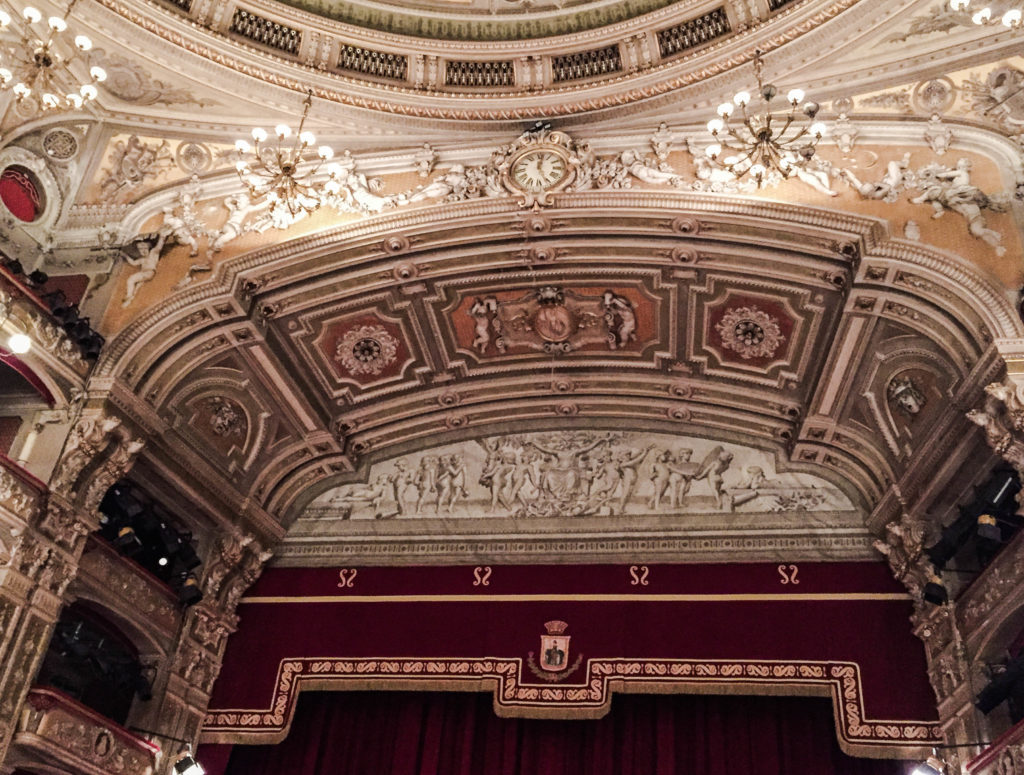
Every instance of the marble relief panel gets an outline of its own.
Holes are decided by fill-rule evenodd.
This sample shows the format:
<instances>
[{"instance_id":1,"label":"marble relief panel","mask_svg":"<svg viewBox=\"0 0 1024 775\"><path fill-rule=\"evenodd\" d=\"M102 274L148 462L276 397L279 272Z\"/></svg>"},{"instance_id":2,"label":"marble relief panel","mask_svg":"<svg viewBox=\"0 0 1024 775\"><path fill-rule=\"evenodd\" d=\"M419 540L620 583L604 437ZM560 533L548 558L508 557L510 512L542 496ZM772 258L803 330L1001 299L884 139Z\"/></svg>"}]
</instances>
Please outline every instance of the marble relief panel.
<instances>
[{"instance_id":1,"label":"marble relief panel","mask_svg":"<svg viewBox=\"0 0 1024 775\"><path fill-rule=\"evenodd\" d=\"M456 443L371 464L364 482L344 484L324 492L309 505L295 527L300 534L319 521L489 518L536 519L662 516L667 524L677 517L698 517L701 525L734 526L738 521L758 523L759 516L774 524L840 523L857 524L861 520L855 506L837 486L815 475L777 470L773 456L763 451L726 442L664 434L589 430L499 435Z\"/></svg>"}]
</instances>

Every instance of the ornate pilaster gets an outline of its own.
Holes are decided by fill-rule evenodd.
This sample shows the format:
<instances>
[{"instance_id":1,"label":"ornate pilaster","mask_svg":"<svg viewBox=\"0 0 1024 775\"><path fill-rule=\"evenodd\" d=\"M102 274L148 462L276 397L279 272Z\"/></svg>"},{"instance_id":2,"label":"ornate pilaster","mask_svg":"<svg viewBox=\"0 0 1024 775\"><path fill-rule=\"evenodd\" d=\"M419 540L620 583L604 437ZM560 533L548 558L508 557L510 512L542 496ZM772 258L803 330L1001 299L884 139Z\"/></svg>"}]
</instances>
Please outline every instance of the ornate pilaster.
<instances>
[{"instance_id":1,"label":"ornate pilaster","mask_svg":"<svg viewBox=\"0 0 1024 775\"><path fill-rule=\"evenodd\" d=\"M86 410L70 433L49 492L44 485L16 466L0 469L0 761L4 760L26 697L36 673L65 600L65 592L75 576L87 535L98 528L97 506L106 488L127 471L142 445L116 419L97 410Z\"/></svg>"},{"instance_id":2,"label":"ornate pilaster","mask_svg":"<svg viewBox=\"0 0 1024 775\"><path fill-rule=\"evenodd\" d=\"M272 553L264 549L252 536L235 533L221 537L214 553L210 556L203 584L204 599L190 609L184 618L162 700L154 710L160 720L159 730L166 735L197 742L209 701L213 685L219 673L227 638L237 627L236 607L242 595L255 582Z\"/></svg>"}]
</instances>

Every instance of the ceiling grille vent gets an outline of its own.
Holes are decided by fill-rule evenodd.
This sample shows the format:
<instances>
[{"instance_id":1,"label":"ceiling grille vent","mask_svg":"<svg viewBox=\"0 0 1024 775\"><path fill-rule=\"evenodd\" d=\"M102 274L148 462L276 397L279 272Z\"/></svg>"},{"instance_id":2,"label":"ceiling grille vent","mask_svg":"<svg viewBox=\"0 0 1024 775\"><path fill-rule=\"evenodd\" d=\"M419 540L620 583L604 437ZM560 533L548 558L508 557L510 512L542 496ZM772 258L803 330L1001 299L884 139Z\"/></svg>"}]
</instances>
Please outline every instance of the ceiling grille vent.
<instances>
[{"instance_id":1,"label":"ceiling grille vent","mask_svg":"<svg viewBox=\"0 0 1024 775\"><path fill-rule=\"evenodd\" d=\"M262 45L295 56L298 52L301 42L301 33L297 30L254 14L239 8L235 10L230 29L232 33Z\"/></svg>"},{"instance_id":2,"label":"ceiling grille vent","mask_svg":"<svg viewBox=\"0 0 1024 775\"><path fill-rule=\"evenodd\" d=\"M662 58L667 58L681 52L698 46L730 32L729 24L724 9L720 7L704 15L658 32L657 37Z\"/></svg>"},{"instance_id":3,"label":"ceiling grille vent","mask_svg":"<svg viewBox=\"0 0 1024 775\"><path fill-rule=\"evenodd\" d=\"M553 81L561 82L595 77L621 71L621 60L618 45L612 45L607 47L565 55L553 57L552 62Z\"/></svg>"},{"instance_id":4,"label":"ceiling grille vent","mask_svg":"<svg viewBox=\"0 0 1024 775\"><path fill-rule=\"evenodd\" d=\"M338 69L370 76L404 81L406 77L408 61L406 56L363 48L351 45L342 45L337 65Z\"/></svg>"},{"instance_id":5,"label":"ceiling grille vent","mask_svg":"<svg viewBox=\"0 0 1024 775\"><path fill-rule=\"evenodd\" d=\"M448 61L446 65L445 83L449 86L478 87L512 87L515 82L513 61Z\"/></svg>"}]
</instances>

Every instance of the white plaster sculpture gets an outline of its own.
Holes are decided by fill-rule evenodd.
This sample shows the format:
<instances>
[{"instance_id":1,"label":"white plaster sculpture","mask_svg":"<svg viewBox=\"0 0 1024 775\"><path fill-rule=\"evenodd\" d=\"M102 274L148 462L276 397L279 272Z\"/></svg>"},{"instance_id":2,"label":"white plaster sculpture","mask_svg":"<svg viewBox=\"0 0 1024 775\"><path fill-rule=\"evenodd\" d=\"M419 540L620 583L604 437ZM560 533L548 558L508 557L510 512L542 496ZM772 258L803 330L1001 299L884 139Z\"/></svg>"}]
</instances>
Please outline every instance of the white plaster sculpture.
<instances>
[{"instance_id":1,"label":"white plaster sculpture","mask_svg":"<svg viewBox=\"0 0 1024 775\"><path fill-rule=\"evenodd\" d=\"M122 302L122 307L128 307L133 301L140 288L155 277L157 267L166 239L166 235L160 232L154 240L140 240L134 243L134 247L138 252L138 256L134 258L122 250L122 256L126 263L138 269L128 277L125 296Z\"/></svg>"},{"instance_id":2,"label":"white plaster sculpture","mask_svg":"<svg viewBox=\"0 0 1024 775\"><path fill-rule=\"evenodd\" d=\"M989 197L970 182L971 161L961 157L954 169L936 164L929 165L918 171L919 187L923 189L920 195L910 200L913 204L930 204L933 209L932 219L941 218L948 209L960 215L968 222L968 232L992 246L998 255L1005 255L1006 249L1001 244L1001 235L998 231L988 228L982 211L1007 212L1009 205L1005 198Z\"/></svg>"}]
</instances>

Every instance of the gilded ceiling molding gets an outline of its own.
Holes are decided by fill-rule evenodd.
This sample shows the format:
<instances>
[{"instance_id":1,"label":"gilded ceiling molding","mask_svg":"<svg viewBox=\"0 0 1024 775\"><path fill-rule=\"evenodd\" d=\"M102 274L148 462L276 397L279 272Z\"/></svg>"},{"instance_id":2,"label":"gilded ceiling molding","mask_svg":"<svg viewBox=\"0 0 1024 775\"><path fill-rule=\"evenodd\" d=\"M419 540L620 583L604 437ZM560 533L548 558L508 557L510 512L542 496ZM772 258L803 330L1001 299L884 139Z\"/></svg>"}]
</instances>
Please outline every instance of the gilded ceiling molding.
<instances>
[{"instance_id":1,"label":"gilded ceiling molding","mask_svg":"<svg viewBox=\"0 0 1024 775\"><path fill-rule=\"evenodd\" d=\"M578 86L560 86L549 93L533 90L518 94L505 92L493 98L505 103L506 107L466 108L465 103L478 104L488 96L478 91L440 93L435 89L427 93L393 84L377 83L304 67L281 57L232 41L230 50L210 34L202 34L193 26L186 28L168 12L152 14L153 5L145 8L118 0L97 0L101 5L126 20L188 52L257 80L301 93L312 87L315 97L344 105L424 118L441 118L453 120L519 120L545 115L569 115L630 104L708 80L751 62L756 48L766 54L814 30L856 4L857 0L841 0L811 12L801 7L785 10L766 23L757 42L734 36L696 50L695 54L673 59L648 69ZM529 41L517 44L510 56L519 57L529 45ZM647 82L633 88L622 88L631 81ZM387 92L388 98L369 96L374 92ZM582 95L576 99L565 99L570 94ZM727 46L735 52L724 56ZM696 68L693 60L705 63ZM450 104L438 106L440 99ZM333 83L346 85L339 90ZM360 88L365 94L353 93ZM493 52L493 43L486 49ZM787 29L775 30L787 24Z\"/></svg>"},{"instance_id":2,"label":"gilded ceiling molding","mask_svg":"<svg viewBox=\"0 0 1024 775\"><path fill-rule=\"evenodd\" d=\"M562 195L543 213L523 212L512 199L479 199L375 216L224 261L209 280L188 288L142 314L109 344L96 368L98 379L149 418L146 424L163 428L160 454L188 461L197 471L233 470L215 485L287 525L315 495L338 483L365 484L374 464L460 439L470 443L514 420L521 430L632 428L772 451L777 472L800 471L827 478L868 514L897 476L915 465L877 432L849 420L847 398L860 367L819 380L843 321L861 321L860 348L871 352L871 336L907 338L867 389L882 403L893 400L889 381L927 356L949 363L938 386L921 385L922 399L937 407L934 390L960 395L970 390L993 339L1020 338L1024 327L1004 293L978 270L952 255L891 237L877 218L722 195L621 190ZM572 329L566 336L493 339L494 320L537 314L546 303L545 321ZM866 530L844 548L789 531L785 539L802 552L868 556ZM420 550L449 561L454 549L395 534L379 552L400 560ZM926 428L954 429L955 407L917 427L912 441L928 455ZM365 558L371 550L358 540L347 549L324 548L320 561ZM573 339L574 322L587 316L613 338ZM252 423L261 413L279 423L254 450L250 445ZM818 414L822 394L833 382L841 400ZM522 550L542 554L562 545L552 537ZM674 536L671 551L696 551L684 536ZM622 214L612 229L597 226L609 210ZM905 424L909 421L890 406L881 421ZM550 342L566 344L563 356L544 353ZM749 550L769 557L776 549L759 545ZM479 548L496 552L507 535ZM600 553L597 537L584 552ZM295 547L307 560L312 547Z\"/></svg>"}]
</instances>

